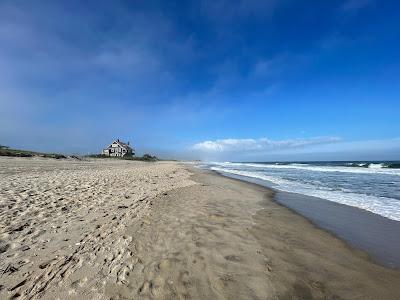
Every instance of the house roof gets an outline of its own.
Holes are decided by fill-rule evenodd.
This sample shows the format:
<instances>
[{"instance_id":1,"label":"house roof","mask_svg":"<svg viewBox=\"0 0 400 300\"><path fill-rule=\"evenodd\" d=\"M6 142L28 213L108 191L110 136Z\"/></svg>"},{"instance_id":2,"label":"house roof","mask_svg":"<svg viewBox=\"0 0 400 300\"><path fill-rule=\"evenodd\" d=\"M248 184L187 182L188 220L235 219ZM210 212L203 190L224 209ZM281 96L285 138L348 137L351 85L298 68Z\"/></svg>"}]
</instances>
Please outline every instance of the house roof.
<instances>
[{"instance_id":1,"label":"house roof","mask_svg":"<svg viewBox=\"0 0 400 300\"><path fill-rule=\"evenodd\" d=\"M116 143L117 144L124 148L133 150L133 148L129 145L126 143L119 140L116 140L112 142L107 148L110 148L112 144Z\"/></svg>"}]
</instances>

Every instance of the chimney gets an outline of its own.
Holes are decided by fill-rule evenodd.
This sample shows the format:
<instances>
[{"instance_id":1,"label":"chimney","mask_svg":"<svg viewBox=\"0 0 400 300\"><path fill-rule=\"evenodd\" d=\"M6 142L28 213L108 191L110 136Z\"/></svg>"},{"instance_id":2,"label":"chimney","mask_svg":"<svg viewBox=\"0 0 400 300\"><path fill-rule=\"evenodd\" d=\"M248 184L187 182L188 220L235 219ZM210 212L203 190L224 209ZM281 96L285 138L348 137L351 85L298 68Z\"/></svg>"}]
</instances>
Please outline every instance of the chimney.
<instances>
[{"instance_id":1,"label":"chimney","mask_svg":"<svg viewBox=\"0 0 400 300\"><path fill-rule=\"evenodd\" d=\"M119 142L119 139L117 139L117 142Z\"/></svg>"},{"instance_id":2,"label":"chimney","mask_svg":"<svg viewBox=\"0 0 400 300\"><path fill-rule=\"evenodd\" d=\"M127 145L130 145L130 142L128 140Z\"/></svg>"}]
</instances>

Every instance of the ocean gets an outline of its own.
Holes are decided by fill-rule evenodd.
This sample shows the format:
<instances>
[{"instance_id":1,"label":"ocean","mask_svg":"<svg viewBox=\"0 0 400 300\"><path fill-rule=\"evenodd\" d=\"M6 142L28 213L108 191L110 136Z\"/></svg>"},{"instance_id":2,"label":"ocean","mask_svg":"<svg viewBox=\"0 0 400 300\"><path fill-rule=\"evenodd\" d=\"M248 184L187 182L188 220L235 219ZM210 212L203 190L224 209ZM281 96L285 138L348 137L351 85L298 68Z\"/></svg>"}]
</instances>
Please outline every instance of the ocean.
<instances>
[{"instance_id":1,"label":"ocean","mask_svg":"<svg viewBox=\"0 0 400 300\"><path fill-rule=\"evenodd\" d=\"M261 180L268 186L277 190L310 196L362 209L395 221L400 221L400 162L363 162L343 161L341 162L256 162L252 163L226 162L216 162L202 163L202 167L222 173Z\"/></svg>"}]
</instances>

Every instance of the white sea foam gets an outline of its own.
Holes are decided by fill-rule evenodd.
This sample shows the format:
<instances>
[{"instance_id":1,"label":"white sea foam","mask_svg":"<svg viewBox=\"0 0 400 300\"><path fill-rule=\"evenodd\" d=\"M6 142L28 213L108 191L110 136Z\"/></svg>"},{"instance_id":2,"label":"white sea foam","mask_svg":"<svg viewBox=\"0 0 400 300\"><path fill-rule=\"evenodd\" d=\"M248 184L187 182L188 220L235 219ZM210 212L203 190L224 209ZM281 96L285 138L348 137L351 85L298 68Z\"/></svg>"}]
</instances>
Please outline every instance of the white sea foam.
<instances>
[{"instance_id":1,"label":"white sea foam","mask_svg":"<svg viewBox=\"0 0 400 300\"><path fill-rule=\"evenodd\" d=\"M379 169L383 168L383 164L381 163L377 164L371 163L368 167L368 168L375 169Z\"/></svg>"},{"instance_id":2,"label":"white sea foam","mask_svg":"<svg viewBox=\"0 0 400 300\"><path fill-rule=\"evenodd\" d=\"M400 176L400 169L393 169L383 168L383 164L370 164L369 168L361 167L363 166L357 167L335 166L320 166L305 164L294 164L280 165L274 164L252 163L232 163L227 162L223 163L214 163L217 165L225 167L250 167L257 168L286 169L294 169L314 171L323 172L335 172L348 173L371 174L384 174Z\"/></svg>"},{"instance_id":3,"label":"white sea foam","mask_svg":"<svg viewBox=\"0 0 400 300\"><path fill-rule=\"evenodd\" d=\"M355 207L366 210L371 212L393 220L400 221L400 201L396 199L385 197L380 197L369 195L349 192L344 189L339 190L335 190L324 187L287 180L274 176L267 175L260 171L248 171L226 168L222 166L215 166L210 169L220 172L223 172L237 175L264 180L272 183L272 187L282 191L297 193L305 195L312 196L328 200L334 202ZM260 164L253 164L258 166Z\"/></svg>"}]
</instances>

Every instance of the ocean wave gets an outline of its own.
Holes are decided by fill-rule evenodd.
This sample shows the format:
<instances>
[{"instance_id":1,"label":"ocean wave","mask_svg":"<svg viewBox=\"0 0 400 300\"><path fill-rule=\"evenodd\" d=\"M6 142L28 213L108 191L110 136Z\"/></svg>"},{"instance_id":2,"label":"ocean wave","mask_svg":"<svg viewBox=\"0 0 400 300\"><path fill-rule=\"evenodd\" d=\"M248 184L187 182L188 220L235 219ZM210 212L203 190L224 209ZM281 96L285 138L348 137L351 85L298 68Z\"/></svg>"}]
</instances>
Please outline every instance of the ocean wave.
<instances>
[{"instance_id":1,"label":"ocean wave","mask_svg":"<svg viewBox=\"0 0 400 300\"><path fill-rule=\"evenodd\" d=\"M212 163L219 166L228 167L247 167L269 169L295 169L312 171L323 172L332 172L351 173L374 174L382 174L395 175L400 176L400 169L395 167L399 164L395 163L386 164L384 163L370 163L366 166L364 166L364 163L357 163L357 166L353 165L351 167L347 166L320 165L302 164L295 163L287 164L254 163L237 163L226 162L222 163Z\"/></svg>"},{"instance_id":2,"label":"ocean wave","mask_svg":"<svg viewBox=\"0 0 400 300\"><path fill-rule=\"evenodd\" d=\"M372 163L366 162L364 163L348 163L348 166L351 167L359 167L377 169L400 169L400 163Z\"/></svg>"},{"instance_id":3,"label":"ocean wave","mask_svg":"<svg viewBox=\"0 0 400 300\"><path fill-rule=\"evenodd\" d=\"M211 169L218 172L227 173L247 177L263 180L272 183L272 187L282 191L296 193L320 198L334 202L363 209L393 220L400 221L400 201L387 197L381 197L370 195L348 192L343 191L345 190L335 190L318 186L287 180L277 177L267 175L261 172L253 171L246 171L234 169L229 169L213 166Z\"/></svg>"}]
</instances>

